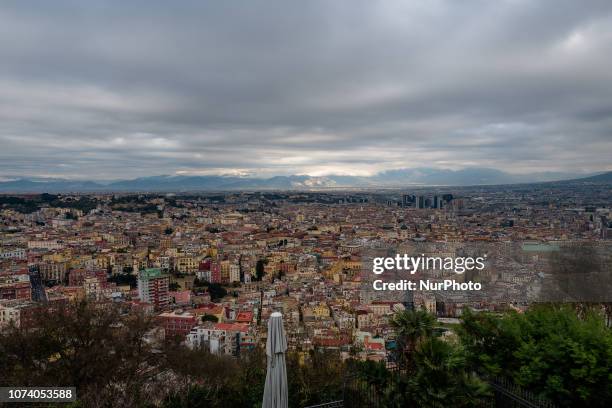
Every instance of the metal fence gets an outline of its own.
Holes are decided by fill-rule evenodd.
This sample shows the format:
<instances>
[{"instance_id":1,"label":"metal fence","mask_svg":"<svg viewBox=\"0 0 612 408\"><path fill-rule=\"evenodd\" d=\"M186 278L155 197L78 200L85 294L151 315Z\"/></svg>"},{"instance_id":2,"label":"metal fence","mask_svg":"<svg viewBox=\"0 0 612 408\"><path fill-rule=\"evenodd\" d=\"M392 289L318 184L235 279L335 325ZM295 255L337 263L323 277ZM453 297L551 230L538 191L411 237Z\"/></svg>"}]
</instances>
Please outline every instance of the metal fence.
<instances>
[{"instance_id":1,"label":"metal fence","mask_svg":"<svg viewBox=\"0 0 612 408\"><path fill-rule=\"evenodd\" d=\"M488 382L493 392L493 396L490 407L501 408L557 408L552 402L541 398L529 391L525 390L508 380L503 378L496 377L492 378L488 378Z\"/></svg>"},{"instance_id":2,"label":"metal fence","mask_svg":"<svg viewBox=\"0 0 612 408\"><path fill-rule=\"evenodd\" d=\"M381 408L387 406L385 395L389 393L391 387L397 384L397 376L401 375L401 370L390 370L390 377L382 382L378 379L369 377L362 374L350 374L345 377L343 394L344 402L344 406L348 408Z\"/></svg>"},{"instance_id":3,"label":"metal fence","mask_svg":"<svg viewBox=\"0 0 612 408\"><path fill-rule=\"evenodd\" d=\"M376 378L369 378L363 375L351 374L345 378L343 394L343 407L350 408L381 408L386 407L388 403L386 396L402 391L392 388L398 385L397 376L408 375L404 370L391 370L391 378L384 383L377 382ZM557 408L552 402L541 398L532 392L525 390L508 380L497 378L483 378L491 386L492 397L483 402L483 407L492 408ZM339 405L330 405L334 407Z\"/></svg>"},{"instance_id":4,"label":"metal fence","mask_svg":"<svg viewBox=\"0 0 612 408\"><path fill-rule=\"evenodd\" d=\"M322 404L314 405L306 407L305 408L345 408L344 401L340 400L339 401L335 401Z\"/></svg>"}]
</instances>

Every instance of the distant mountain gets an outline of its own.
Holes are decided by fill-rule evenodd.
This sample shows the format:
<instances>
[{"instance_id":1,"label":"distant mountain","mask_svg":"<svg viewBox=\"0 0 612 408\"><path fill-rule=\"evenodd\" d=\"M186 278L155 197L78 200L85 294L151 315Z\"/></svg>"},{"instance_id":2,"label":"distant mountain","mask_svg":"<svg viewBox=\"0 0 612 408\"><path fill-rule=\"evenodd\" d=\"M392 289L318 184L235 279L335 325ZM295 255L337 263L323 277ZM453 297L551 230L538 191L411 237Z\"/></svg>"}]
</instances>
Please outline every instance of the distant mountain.
<instances>
[{"instance_id":1,"label":"distant mountain","mask_svg":"<svg viewBox=\"0 0 612 408\"><path fill-rule=\"evenodd\" d=\"M514 176L508 174L498 170L485 168L469 168L457 171L446 169L441 170L425 168L418 168L414 169L404 169L385 171L374 176L377 182L388 184L398 184L403 183L425 185L467 185L490 184L501 184L514 182Z\"/></svg>"},{"instance_id":2,"label":"distant mountain","mask_svg":"<svg viewBox=\"0 0 612 408\"><path fill-rule=\"evenodd\" d=\"M423 168L417 168L413 169L401 169L382 172L372 178L378 183L408 185L412 184L423 185L437 185L456 186L479 185L491 185L508 184L541 182L561 180L576 177L575 174L549 172L543 173L535 173L528 175L520 175L507 173L496 169L486 168L467 168L459 170Z\"/></svg>"},{"instance_id":3,"label":"distant mountain","mask_svg":"<svg viewBox=\"0 0 612 408\"><path fill-rule=\"evenodd\" d=\"M564 182L577 183L581 183L604 184L612 184L612 171L607 172L587 177L572 179L568 180L564 180Z\"/></svg>"},{"instance_id":4,"label":"distant mountain","mask_svg":"<svg viewBox=\"0 0 612 408\"><path fill-rule=\"evenodd\" d=\"M118 181L107 184L106 188L115 191L156 191L181 190L213 190L222 188L226 185L242 180L237 177L213 176L153 176L149 177Z\"/></svg>"},{"instance_id":5,"label":"distant mountain","mask_svg":"<svg viewBox=\"0 0 612 408\"><path fill-rule=\"evenodd\" d=\"M78 192L82 191L86 192L99 190L102 186L96 182L88 181L69 180L61 179L21 179L0 182L0 192L25 192L29 193L58 192Z\"/></svg>"},{"instance_id":6,"label":"distant mountain","mask_svg":"<svg viewBox=\"0 0 612 408\"><path fill-rule=\"evenodd\" d=\"M36 178L17 178L0 182L0 192L9 193L108 192L171 192L194 191L253 190L300 190L340 188L398 188L414 186L449 186L490 185L545 182L563 180L597 183L612 183L612 172L579 179L574 175L562 173L539 173L528 175L517 175L490 168L469 168L458 170L422 168L400 169L385 171L369 177L357 176L335 175L316 177L305 175L277 176L268 178L226 176L174 176L168 175L144 177L134 179L105 182Z\"/></svg>"}]
</instances>

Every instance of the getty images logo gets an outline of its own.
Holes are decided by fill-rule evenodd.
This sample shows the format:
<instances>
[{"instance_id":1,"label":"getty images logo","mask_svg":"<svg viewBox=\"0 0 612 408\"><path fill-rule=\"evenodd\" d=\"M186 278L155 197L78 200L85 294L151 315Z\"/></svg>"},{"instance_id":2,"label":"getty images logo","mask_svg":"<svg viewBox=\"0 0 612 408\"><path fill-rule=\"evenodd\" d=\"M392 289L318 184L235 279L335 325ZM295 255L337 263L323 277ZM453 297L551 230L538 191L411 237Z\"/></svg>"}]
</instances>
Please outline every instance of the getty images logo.
<instances>
[{"instance_id":1,"label":"getty images logo","mask_svg":"<svg viewBox=\"0 0 612 408\"><path fill-rule=\"evenodd\" d=\"M406 254L396 254L396 257L374 257L372 272L377 275L384 273L387 270L405 270L414 275L418 270L435 270L452 271L458 274L462 274L466 271L476 270L480 271L485 268L485 262L487 255L480 257L431 257L421 254L421 256L413 257Z\"/></svg>"}]
</instances>

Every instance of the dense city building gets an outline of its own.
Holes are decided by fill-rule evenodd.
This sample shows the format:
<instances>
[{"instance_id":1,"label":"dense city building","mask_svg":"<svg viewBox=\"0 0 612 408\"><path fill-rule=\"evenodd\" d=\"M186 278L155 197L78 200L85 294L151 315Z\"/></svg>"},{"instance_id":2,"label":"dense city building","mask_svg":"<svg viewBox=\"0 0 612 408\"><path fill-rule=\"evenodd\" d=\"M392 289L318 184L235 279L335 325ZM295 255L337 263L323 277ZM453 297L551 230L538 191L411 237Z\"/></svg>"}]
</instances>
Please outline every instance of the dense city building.
<instances>
[{"instance_id":1,"label":"dense city building","mask_svg":"<svg viewBox=\"0 0 612 408\"><path fill-rule=\"evenodd\" d=\"M388 319L399 310L422 307L443 319L457 319L466 306L478 310L523 309L526 304L506 300L510 297L520 298L525 287L537 287L549 261L560 248L588 243L599 245L612 239L610 191L586 185L518 185L514 186L417 189L412 191L300 192L240 192L217 194L103 194L87 196L88 208L82 209L81 195L54 195L56 206L42 204L26 213L5 204L0 210L3 227L0 237L0 328L19 323L40 302L86 300L97 302L112 302L154 317L162 334L217 353L234 355L265 342L267 318L275 311L283 312L291 350L333 349L375 361L386 360L395 341ZM414 249L425 255L457 256L471 244L490 245L489 256L502 260L481 275L469 275L469 279L495 287L488 299L462 298L455 294L417 290L391 298L366 290L370 282L369 259L374 249ZM519 252L507 259L499 254L515 243ZM445 277L433 272L431 282L441 282Z\"/></svg>"}]
</instances>

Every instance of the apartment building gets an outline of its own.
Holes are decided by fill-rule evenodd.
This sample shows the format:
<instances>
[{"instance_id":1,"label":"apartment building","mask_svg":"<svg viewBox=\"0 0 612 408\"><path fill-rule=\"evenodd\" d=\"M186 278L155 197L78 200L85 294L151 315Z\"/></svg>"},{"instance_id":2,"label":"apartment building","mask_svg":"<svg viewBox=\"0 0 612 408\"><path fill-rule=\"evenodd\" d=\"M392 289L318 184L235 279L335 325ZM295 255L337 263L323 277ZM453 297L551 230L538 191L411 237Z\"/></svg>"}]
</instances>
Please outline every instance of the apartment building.
<instances>
[{"instance_id":1,"label":"apartment building","mask_svg":"<svg viewBox=\"0 0 612 408\"><path fill-rule=\"evenodd\" d=\"M138 285L138 294L141 302L152 303L157 309L167 306L169 302L169 275L162 273L161 268L149 268L139 271L137 285Z\"/></svg>"}]
</instances>

